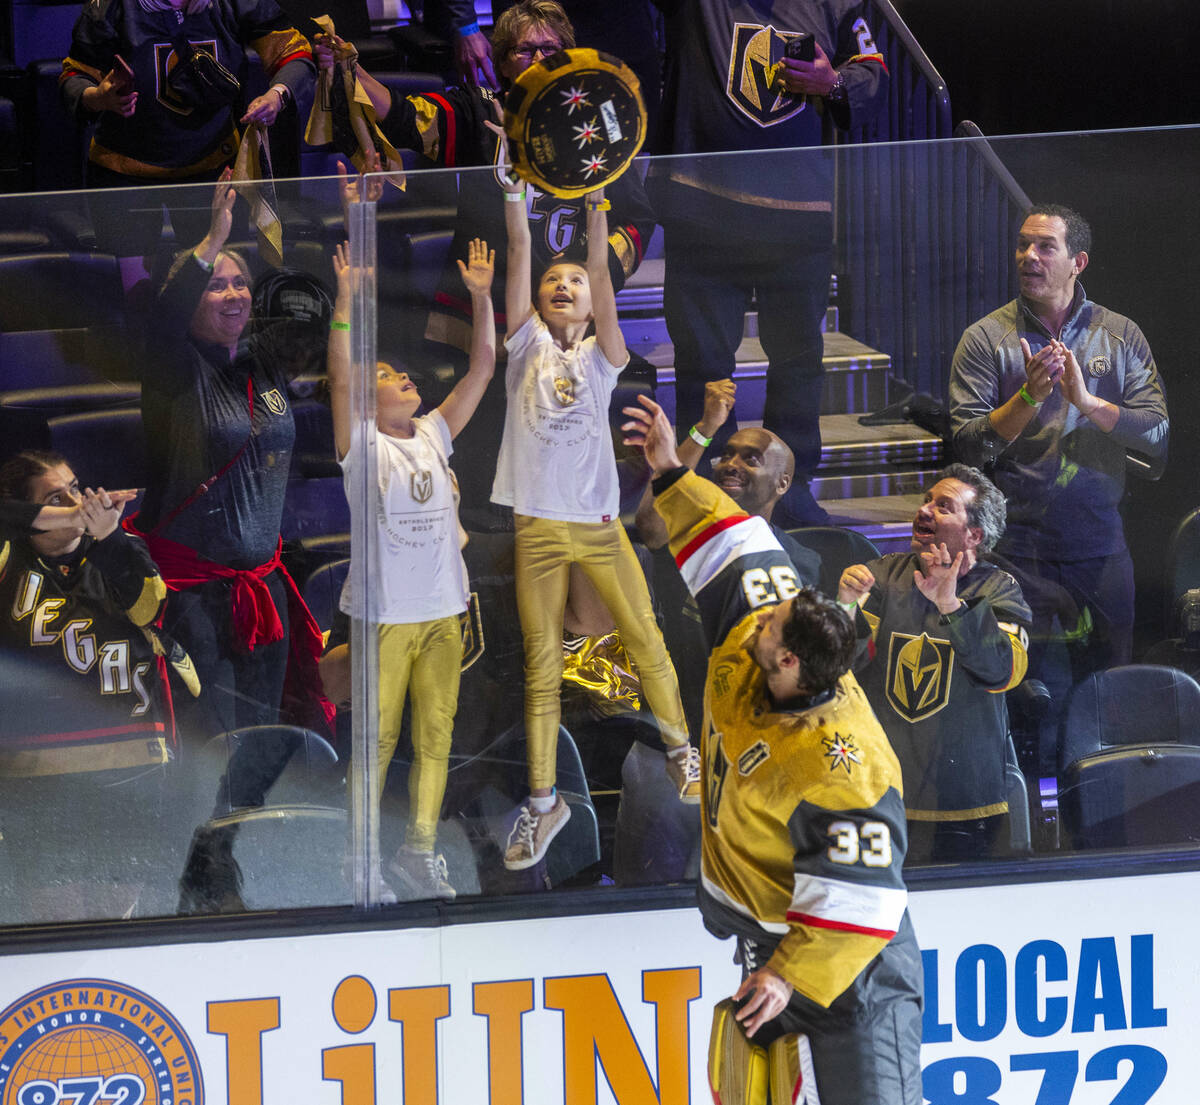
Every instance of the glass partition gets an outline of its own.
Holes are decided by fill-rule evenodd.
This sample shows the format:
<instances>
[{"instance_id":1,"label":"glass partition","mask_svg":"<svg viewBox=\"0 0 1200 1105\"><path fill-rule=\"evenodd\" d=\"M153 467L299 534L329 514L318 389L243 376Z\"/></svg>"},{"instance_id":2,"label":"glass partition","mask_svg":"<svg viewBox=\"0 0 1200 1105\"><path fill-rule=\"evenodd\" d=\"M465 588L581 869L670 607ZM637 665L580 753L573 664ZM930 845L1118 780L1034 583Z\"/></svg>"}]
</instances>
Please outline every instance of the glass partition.
<instances>
[{"instance_id":1,"label":"glass partition","mask_svg":"<svg viewBox=\"0 0 1200 1105\"><path fill-rule=\"evenodd\" d=\"M623 408L652 395L674 426L682 460L775 528L802 582L856 606L857 674L903 769L912 879L933 866L1006 877L1101 857L1173 853L1197 840L1200 691L1191 355L1186 346L1200 230L1188 193L1200 152L1200 129L1184 128L643 160L608 190L606 265L618 316L584 352L579 344L608 289L588 262L585 204L527 191L531 297L506 295L508 209L492 168L364 179L346 197L337 177L275 182L272 193L187 186L0 197L0 422L7 465L3 479L0 925L434 901L686 882L698 876L702 809L681 752L685 735L699 749L710 642L684 582L681 520L654 512L650 467L625 437ZM1000 488L1001 512L981 484L944 501L942 469L955 460L983 468ZM551 368L525 379L532 310L548 327ZM1054 210L1026 224L1028 201L1068 205L1091 221L1091 240ZM792 594L769 576L742 613ZM118 505L86 488L132 491L117 529ZM855 592L842 573L864 563L872 579ZM937 584L943 547L964 571Z\"/></svg>"}]
</instances>

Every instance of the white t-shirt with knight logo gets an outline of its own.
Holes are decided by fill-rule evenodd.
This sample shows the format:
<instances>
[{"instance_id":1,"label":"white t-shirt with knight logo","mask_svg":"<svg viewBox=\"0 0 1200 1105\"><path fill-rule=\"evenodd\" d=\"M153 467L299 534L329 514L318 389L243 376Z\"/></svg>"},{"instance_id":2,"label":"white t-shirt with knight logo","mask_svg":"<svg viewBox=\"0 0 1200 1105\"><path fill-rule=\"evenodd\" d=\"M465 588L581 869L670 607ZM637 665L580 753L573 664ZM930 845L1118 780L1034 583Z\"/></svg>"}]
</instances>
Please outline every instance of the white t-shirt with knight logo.
<instances>
[{"instance_id":1,"label":"white t-shirt with knight logo","mask_svg":"<svg viewBox=\"0 0 1200 1105\"><path fill-rule=\"evenodd\" d=\"M502 443L491 499L523 515L576 522L599 523L616 519L619 513L619 486L607 408L621 368L610 363L590 336L566 351L558 346L536 311L506 344L509 356L506 378L507 409Z\"/></svg>"},{"instance_id":2,"label":"white t-shirt with knight logo","mask_svg":"<svg viewBox=\"0 0 1200 1105\"><path fill-rule=\"evenodd\" d=\"M373 588L378 621L385 624L411 624L463 613L468 603L467 569L462 557L454 478L447 461L453 447L447 423L437 410L413 420L416 431L412 439L401 439L376 431L378 490L376 526L379 572ZM340 598L340 610L349 615L364 616L352 601L350 580L348 576ZM341 464L348 497L355 449L356 440Z\"/></svg>"}]
</instances>

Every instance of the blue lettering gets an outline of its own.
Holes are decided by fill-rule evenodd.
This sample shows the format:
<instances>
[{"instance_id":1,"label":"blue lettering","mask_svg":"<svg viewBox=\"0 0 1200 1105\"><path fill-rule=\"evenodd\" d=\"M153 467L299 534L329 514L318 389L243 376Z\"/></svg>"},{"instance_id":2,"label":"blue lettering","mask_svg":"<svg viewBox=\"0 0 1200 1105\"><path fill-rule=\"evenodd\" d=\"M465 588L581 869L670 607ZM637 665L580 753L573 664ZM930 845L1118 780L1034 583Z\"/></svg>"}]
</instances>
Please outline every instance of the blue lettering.
<instances>
[{"instance_id":1,"label":"blue lettering","mask_svg":"<svg viewBox=\"0 0 1200 1105\"><path fill-rule=\"evenodd\" d=\"M1102 938L1089 938L1082 941L1071 1031L1075 1033L1096 1031L1096 1018L1103 1018L1104 1028L1109 1031L1127 1028L1122 987L1114 937Z\"/></svg>"},{"instance_id":2,"label":"blue lettering","mask_svg":"<svg viewBox=\"0 0 1200 1105\"><path fill-rule=\"evenodd\" d=\"M922 1088L929 1105L999 1105L991 1095L1000 1092L1002 1080L1000 1067L990 1060L980 1057L968 1056L937 1061L924 1068L922 1075Z\"/></svg>"},{"instance_id":3,"label":"blue lettering","mask_svg":"<svg viewBox=\"0 0 1200 1105\"><path fill-rule=\"evenodd\" d=\"M1014 1009L1017 1025L1025 1035L1036 1037L1050 1036L1062 1029L1066 1023L1068 1012L1068 999L1064 996L1046 997L1044 1016L1039 1013L1039 964L1044 964L1044 977L1047 982L1064 982L1068 976L1067 956L1062 946L1052 940L1032 941L1018 952L1014 967Z\"/></svg>"},{"instance_id":4,"label":"blue lettering","mask_svg":"<svg viewBox=\"0 0 1200 1105\"><path fill-rule=\"evenodd\" d=\"M994 1039L1003 1029L1006 1022L1006 966L1003 954L996 946L981 944L966 948L957 960L955 973L956 1007L956 1024L963 1038L977 1042ZM980 1015L979 969L983 967L982 1019Z\"/></svg>"},{"instance_id":5,"label":"blue lettering","mask_svg":"<svg viewBox=\"0 0 1200 1105\"><path fill-rule=\"evenodd\" d=\"M1151 933L1131 936L1131 1028L1163 1027L1167 1025L1167 1010L1154 1006L1154 957L1153 944L1154 938Z\"/></svg>"},{"instance_id":6,"label":"blue lettering","mask_svg":"<svg viewBox=\"0 0 1200 1105\"><path fill-rule=\"evenodd\" d=\"M927 1044L951 1042L952 1037L952 1027L950 1023L939 1021L938 971L938 952L934 950L921 950L924 973L924 1003L922 1042Z\"/></svg>"}]
</instances>

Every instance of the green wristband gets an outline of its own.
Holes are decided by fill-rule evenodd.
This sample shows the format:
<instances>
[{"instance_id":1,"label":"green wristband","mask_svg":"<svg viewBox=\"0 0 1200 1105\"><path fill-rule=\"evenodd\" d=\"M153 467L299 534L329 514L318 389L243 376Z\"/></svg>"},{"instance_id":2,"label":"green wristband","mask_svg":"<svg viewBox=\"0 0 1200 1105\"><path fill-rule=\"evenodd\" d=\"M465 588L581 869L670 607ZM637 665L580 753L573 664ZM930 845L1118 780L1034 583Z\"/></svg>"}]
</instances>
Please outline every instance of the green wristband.
<instances>
[{"instance_id":1,"label":"green wristband","mask_svg":"<svg viewBox=\"0 0 1200 1105\"><path fill-rule=\"evenodd\" d=\"M1040 407L1041 403L1033 398L1023 383L1019 389L1018 394L1025 403L1034 408Z\"/></svg>"},{"instance_id":2,"label":"green wristband","mask_svg":"<svg viewBox=\"0 0 1200 1105\"><path fill-rule=\"evenodd\" d=\"M330 329L338 331L349 331L351 327L350 323L341 321L335 321L330 322Z\"/></svg>"}]
</instances>

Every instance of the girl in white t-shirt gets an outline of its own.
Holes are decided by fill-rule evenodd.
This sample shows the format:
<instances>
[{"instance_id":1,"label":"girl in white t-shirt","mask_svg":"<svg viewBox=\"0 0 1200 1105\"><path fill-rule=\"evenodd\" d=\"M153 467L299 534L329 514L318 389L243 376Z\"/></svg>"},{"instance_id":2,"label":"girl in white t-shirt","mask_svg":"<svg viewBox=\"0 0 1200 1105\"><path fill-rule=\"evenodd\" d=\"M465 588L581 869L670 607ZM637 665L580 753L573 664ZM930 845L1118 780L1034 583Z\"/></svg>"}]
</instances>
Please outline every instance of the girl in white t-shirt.
<instances>
[{"instance_id":1,"label":"girl in white t-shirt","mask_svg":"<svg viewBox=\"0 0 1200 1105\"><path fill-rule=\"evenodd\" d=\"M562 629L571 563L578 564L601 595L638 670L645 699L658 720L668 751L667 768L684 801L699 802L699 756L690 746L676 677L656 622L643 573L619 518L619 489L607 407L618 376L628 359L608 266L608 203L601 188L586 197L587 265L556 258L540 277L531 303L531 247L523 181L510 176L505 185L507 244L506 420L492 500L514 508L517 597L525 650L525 725L531 798L519 814L507 841L504 864L514 870L536 865L571 813L556 789L556 752L563 667ZM595 336L585 336L594 322Z\"/></svg>"},{"instance_id":2,"label":"girl in white t-shirt","mask_svg":"<svg viewBox=\"0 0 1200 1105\"><path fill-rule=\"evenodd\" d=\"M458 263L476 317L468 372L439 407L424 417L415 416L422 400L408 374L379 362L376 387L376 420L378 577L372 581L373 610L355 599L347 585L340 600L343 612L377 621L379 641L379 704L378 777L380 792L398 741L406 697L411 701L414 757L409 776L409 813L405 842L388 866L406 897L455 897L442 855L435 853L436 829L446 785L451 738L457 704L462 653L460 618L468 603L467 571L462 557L454 478L448 464L452 441L474 413L493 374L495 362L494 316L491 295L495 253L477 238L470 243L468 261ZM328 364L335 445L349 487L359 428L352 424L349 411L350 357L349 320L353 278L346 246L338 246L333 257L338 289L329 339Z\"/></svg>"}]
</instances>

